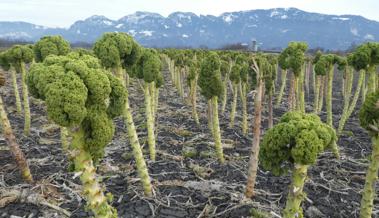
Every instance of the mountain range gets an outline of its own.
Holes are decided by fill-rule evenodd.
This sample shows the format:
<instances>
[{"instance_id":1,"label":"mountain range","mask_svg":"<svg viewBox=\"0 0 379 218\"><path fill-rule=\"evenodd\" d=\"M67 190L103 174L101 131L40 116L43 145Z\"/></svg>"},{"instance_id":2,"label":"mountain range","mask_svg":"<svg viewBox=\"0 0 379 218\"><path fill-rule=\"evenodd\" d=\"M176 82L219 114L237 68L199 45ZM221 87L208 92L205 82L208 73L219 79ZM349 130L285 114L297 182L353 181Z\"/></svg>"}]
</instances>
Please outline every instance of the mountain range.
<instances>
[{"instance_id":1,"label":"mountain range","mask_svg":"<svg viewBox=\"0 0 379 218\"><path fill-rule=\"evenodd\" d=\"M0 21L0 38L14 40L37 41L41 36L59 34L71 42L80 42L93 43L105 32L126 32L131 35L142 45L152 47L198 47L219 48L225 45L239 43L250 44L252 40L256 40L261 48L283 48L291 41L306 41L312 49L318 47L335 50L348 48L353 44L357 44L367 41L379 40L379 22L367 19L361 16L351 15L330 15L306 12L295 8L277 8L264 10L263 9L224 13L219 16L205 15L198 15L186 12L175 12L166 17L156 13L144 12L136 12L116 20L111 20L106 17L96 15L83 20L77 21L68 28L51 28L24 22Z\"/></svg>"}]
</instances>

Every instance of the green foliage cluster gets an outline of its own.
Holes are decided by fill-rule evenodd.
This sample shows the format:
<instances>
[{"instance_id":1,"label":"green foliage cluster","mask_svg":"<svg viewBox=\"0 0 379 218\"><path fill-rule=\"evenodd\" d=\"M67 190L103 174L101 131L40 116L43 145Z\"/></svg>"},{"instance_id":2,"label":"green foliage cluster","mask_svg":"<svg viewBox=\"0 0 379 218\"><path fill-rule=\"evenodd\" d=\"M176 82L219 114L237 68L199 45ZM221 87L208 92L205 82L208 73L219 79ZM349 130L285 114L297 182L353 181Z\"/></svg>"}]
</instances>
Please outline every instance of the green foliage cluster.
<instances>
[{"instance_id":1,"label":"green foliage cluster","mask_svg":"<svg viewBox=\"0 0 379 218\"><path fill-rule=\"evenodd\" d=\"M232 58L232 54L229 52L223 52L219 54L221 61L223 61L229 64L233 59Z\"/></svg>"},{"instance_id":2,"label":"green foliage cluster","mask_svg":"<svg viewBox=\"0 0 379 218\"><path fill-rule=\"evenodd\" d=\"M367 70L368 68L379 64L379 43L376 43L368 42L357 47L353 53L348 56L348 59L349 65L353 66L357 71L362 70Z\"/></svg>"},{"instance_id":3,"label":"green foliage cluster","mask_svg":"<svg viewBox=\"0 0 379 218\"><path fill-rule=\"evenodd\" d=\"M1 52L0 55L0 66L3 70L8 71L10 68L11 67L8 59L6 55L6 54L5 50L4 52Z\"/></svg>"},{"instance_id":4,"label":"green foliage cluster","mask_svg":"<svg viewBox=\"0 0 379 218\"><path fill-rule=\"evenodd\" d=\"M220 71L222 76L224 77L229 73L230 63L224 59L221 59L220 64Z\"/></svg>"},{"instance_id":5,"label":"green foliage cluster","mask_svg":"<svg viewBox=\"0 0 379 218\"><path fill-rule=\"evenodd\" d=\"M8 63L12 65L15 68L16 72L20 73L21 71L21 64L24 63L28 63L32 62L33 58L34 58L33 51L29 46L23 45L15 45L13 46L5 52L5 55Z\"/></svg>"},{"instance_id":6,"label":"green foliage cluster","mask_svg":"<svg viewBox=\"0 0 379 218\"><path fill-rule=\"evenodd\" d=\"M221 78L220 65L221 65L219 56L214 52L211 52L207 53L203 60L201 64L198 83L201 89L201 94L207 98L205 99L210 99L215 96L216 96L220 97L223 93L224 90Z\"/></svg>"},{"instance_id":7,"label":"green foliage cluster","mask_svg":"<svg viewBox=\"0 0 379 218\"><path fill-rule=\"evenodd\" d=\"M284 50L279 56L278 60L279 66L282 70L287 70L289 69L288 54L288 50Z\"/></svg>"},{"instance_id":8,"label":"green foliage cluster","mask_svg":"<svg viewBox=\"0 0 379 218\"><path fill-rule=\"evenodd\" d=\"M317 115L298 112L288 112L282 116L279 123L267 131L263 139L261 146L259 159L264 169L272 171L275 175L279 175L287 173L289 167L295 163L305 165L314 164L319 153L332 146L336 143L336 134L334 129L323 123Z\"/></svg>"},{"instance_id":9,"label":"green foliage cluster","mask_svg":"<svg viewBox=\"0 0 379 218\"><path fill-rule=\"evenodd\" d=\"M234 63L234 64L231 69L230 76L229 74L229 78L234 84L238 84L240 81L240 75L241 69L241 65L237 63Z\"/></svg>"},{"instance_id":10,"label":"green foliage cluster","mask_svg":"<svg viewBox=\"0 0 379 218\"><path fill-rule=\"evenodd\" d=\"M38 42L36 42L33 48L34 52L35 60L38 62L42 62L47 56L51 55L55 55L60 56L68 54L70 51L70 44L61 36L46 36L41 38Z\"/></svg>"},{"instance_id":11,"label":"green foliage cluster","mask_svg":"<svg viewBox=\"0 0 379 218\"><path fill-rule=\"evenodd\" d=\"M275 80L277 71L276 70L278 62L278 58L276 56L272 55L266 55L267 61L266 69L267 68L264 74L265 86L266 92L269 93L273 94L275 84Z\"/></svg>"},{"instance_id":12,"label":"green foliage cluster","mask_svg":"<svg viewBox=\"0 0 379 218\"><path fill-rule=\"evenodd\" d=\"M100 67L99 61L95 57L87 55L79 56L78 52L64 56L57 56L51 55L46 58L44 62L33 64L28 75L27 82L33 96L46 101L48 117L60 126L67 127L72 127L81 126L85 131L86 151L90 153L95 161L103 156L104 146L112 139L114 132L114 126L111 119L122 114L126 99L126 91L120 81L111 74Z\"/></svg>"},{"instance_id":13,"label":"green foliage cluster","mask_svg":"<svg viewBox=\"0 0 379 218\"><path fill-rule=\"evenodd\" d=\"M198 74L199 62L198 64L197 58L191 58L188 63L188 71L187 80L187 84L190 85L192 80L196 79L196 78Z\"/></svg>"},{"instance_id":14,"label":"green foliage cluster","mask_svg":"<svg viewBox=\"0 0 379 218\"><path fill-rule=\"evenodd\" d=\"M359 114L359 118L361 126L367 130L371 135L377 134L377 131L372 127L378 127L379 117L379 91L375 92L367 95L365 101L361 107Z\"/></svg>"},{"instance_id":15,"label":"green foliage cluster","mask_svg":"<svg viewBox=\"0 0 379 218\"><path fill-rule=\"evenodd\" d=\"M316 64L319 60L322 55L322 53L319 49L314 56L312 62L314 64Z\"/></svg>"},{"instance_id":16,"label":"green foliage cluster","mask_svg":"<svg viewBox=\"0 0 379 218\"><path fill-rule=\"evenodd\" d=\"M74 52L79 54L79 56L87 55L94 56L96 55L94 54L93 50L91 50L83 48L76 48L72 50Z\"/></svg>"},{"instance_id":17,"label":"green foliage cluster","mask_svg":"<svg viewBox=\"0 0 379 218\"><path fill-rule=\"evenodd\" d=\"M302 67L305 61L305 54L304 54L308 48L307 44L303 42L290 42L287 48L280 54L278 62L279 62L279 66L284 70L291 69L297 78L300 75Z\"/></svg>"},{"instance_id":18,"label":"green foliage cluster","mask_svg":"<svg viewBox=\"0 0 379 218\"><path fill-rule=\"evenodd\" d=\"M155 82L158 88L162 85L163 81L163 77L161 73L161 60L159 54L156 50L150 49L143 49L142 52L141 56L137 62L133 69L133 76L143 80L148 83Z\"/></svg>"},{"instance_id":19,"label":"green foliage cluster","mask_svg":"<svg viewBox=\"0 0 379 218\"><path fill-rule=\"evenodd\" d=\"M248 57L244 54L240 54L235 57L235 63L232 68L230 76L230 80L234 82L235 83L239 83L239 81L246 82L248 81L249 71Z\"/></svg>"},{"instance_id":20,"label":"green foliage cluster","mask_svg":"<svg viewBox=\"0 0 379 218\"><path fill-rule=\"evenodd\" d=\"M95 42L93 49L95 54L101 61L102 66L108 69L113 68L121 67L126 68L132 67L140 58L141 54L141 48L138 44L132 37L125 33L105 33L100 39Z\"/></svg>"},{"instance_id":21,"label":"green foliage cluster","mask_svg":"<svg viewBox=\"0 0 379 218\"><path fill-rule=\"evenodd\" d=\"M330 68L334 66L334 65L338 60L335 55L331 54L325 54L327 55L322 55L319 57L317 63L316 61L314 67L316 75L322 76L326 75Z\"/></svg>"},{"instance_id":22,"label":"green foliage cluster","mask_svg":"<svg viewBox=\"0 0 379 218\"><path fill-rule=\"evenodd\" d=\"M347 66L348 66L348 62L346 57L338 56L336 54L335 58L335 62L337 65L337 67L340 72L344 72Z\"/></svg>"},{"instance_id":23,"label":"green foliage cluster","mask_svg":"<svg viewBox=\"0 0 379 218\"><path fill-rule=\"evenodd\" d=\"M174 56L174 58L175 66L180 67L184 67L186 64L186 57L184 53L184 51L178 51Z\"/></svg>"}]
</instances>

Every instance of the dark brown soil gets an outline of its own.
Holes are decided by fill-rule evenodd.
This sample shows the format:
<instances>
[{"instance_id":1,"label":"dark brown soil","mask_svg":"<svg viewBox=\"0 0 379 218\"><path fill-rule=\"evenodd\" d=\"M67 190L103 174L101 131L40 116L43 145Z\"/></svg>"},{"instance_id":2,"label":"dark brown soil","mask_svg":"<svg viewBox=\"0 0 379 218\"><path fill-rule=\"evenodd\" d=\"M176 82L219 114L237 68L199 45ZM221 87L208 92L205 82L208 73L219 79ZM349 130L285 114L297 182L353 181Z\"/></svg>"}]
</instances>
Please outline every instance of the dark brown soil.
<instances>
[{"instance_id":1,"label":"dark brown soil","mask_svg":"<svg viewBox=\"0 0 379 218\"><path fill-rule=\"evenodd\" d=\"M279 214L285 203L290 176L277 177L260 169L258 173L256 196L251 200L243 200L244 185L247 177L247 166L252 137L251 132L248 137L242 136L240 125L242 108L238 108L237 120L235 128L229 128L229 105L225 114L220 114L220 123L225 147L226 164L220 165L214 155L212 138L208 130L205 110L206 106L204 99L200 98L198 104L201 126L197 127L191 117L191 107L185 104L173 87L166 72L166 83L160 92L158 120L159 124L157 143L159 154L156 162L148 162L150 175L153 181L155 194L153 198L144 198L135 168L134 160L130 158L131 150L124 125L121 119L116 120L117 132L112 143L106 148L106 155L99 167L98 172L102 178L107 190L114 195L113 206L117 208L119 217L137 218L152 217L180 218L189 217L221 217L230 218L251 217L251 209ZM359 217L360 192L363 188L365 174L371 149L369 135L359 126L356 111L346 125L346 130L353 132L351 136L344 135L340 137L341 159L337 161L330 152L323 153L316 164L310 168L308 180L305 189L307 196L303 204L304 213L309 217L337 218L341 217L348 218ZM31 98L32 118L32 134L29 138L22 135L23 125L23 117L15 113L13 91L9 83L2 91L12 125L20 145L30 163L32 173L37 181L54 185L58 189L54 201L61 207L71 212L73 217L89 217L90 213L85 212L85 203L80 196L80 180L73 178L74 174L68 171L69 164L60 146L58 129L54 129L47 120L43 103ZM23 182L4 140L0 139L0 188L19 187ZM63 217L63 215L46 207L18 202L0 209L0 217ZM130 98L141 143L146 147L144 142L146 137L144 113L143 93L135 81L130 88ZM337 126L342 109L341 82L335 82L333 100L334 125ZM199 155L189 158L182 156L183 148L194 147ZM279 118L286 110L286 95L283 104L274 110L275 118ZM253 121L253 101L249 95L249 130ZM312 111L313 95L307 96L307 110ZM375 216L379 216L379 198L375 202ZM263 128L267 128L267 112L264 112ZM342 81L337 74L335 81ZM326 114L322 112L321 117L325 120ZM266 217L275 217L273 214Z\"/></svg>"}]
</instances>

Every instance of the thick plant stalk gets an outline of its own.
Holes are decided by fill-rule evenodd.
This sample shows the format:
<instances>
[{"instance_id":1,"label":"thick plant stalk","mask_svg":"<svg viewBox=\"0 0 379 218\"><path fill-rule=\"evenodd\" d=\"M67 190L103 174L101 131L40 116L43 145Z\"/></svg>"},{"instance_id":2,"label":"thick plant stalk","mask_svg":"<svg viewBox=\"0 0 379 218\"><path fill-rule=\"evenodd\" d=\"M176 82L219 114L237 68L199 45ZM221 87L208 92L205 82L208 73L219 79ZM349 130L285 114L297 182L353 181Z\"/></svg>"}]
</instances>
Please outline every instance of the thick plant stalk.
<instances>
[{"instance_id":1,"label":"thick plant stalk","mask_svg":"<svg viewBox=\"0 0 379 218\"><path fill-rule=\"evenodd\" d=\"M100 184L96 174L96 168L94 167L92 159L90 153L84 150L85 136L83 129L78 127L71 130L71 135L73 137L70 150L76 155L72 155L74 159L75 167L76 172L80 173L80 179L83 185L83 193L87 201L87 206L94 214L95 218L117 218L117 212L108 202L109 199L104 195L103 190L104 189Z\"/></svg>"},{"instance_id":2,"label":"thick plant stalk","mask_svg":"<svg viewBox=\"0 0 379 218\"><path fill-rule=\"evenodd\" d=\"M154 115L155 120L156 118L159 106L159 88L155 88L155 103L154 107L155 105L154 110L155 112Z\"/></svg>"},{"instance_id":3,"label":"thick plant stalk","mask_svg":"<svg viewBox=\"0 0 379 218\"><path fill-rule=\"evenodd\" d=\"M173 66L173 81L172 79L173 84L178 91L177 80L177 75L178 67L174 65Z\"/></svg>"},{"instance_id":4,"label":"thick plant stalk","mask_svg":"<svg viewBox=\"0 0 379 218\"><path fill-rule=\"evenodd\" d=\"M177 87L180 97L183 97L181 90L181 74L182 68L180 67L176 68L178 69L176 77L177 82L176 80Z\"/></svg>"},{"instance_id":5,"label":"thick plant stalk","mask_svg":"<svg viewBox=\"0 0 379 218\"><path fill-rule=\"evenodd\" d=\"M153 116L153 118L155 130L155 138L159 137L158 136L158 130L159 126L158 119L158 113L159 97L159 88L154 86L154 91L155 89L154 94L155 96L154 97L155 101L154 102L153 113L154 111Z\"/></svg>"},{"instance_id":6,"label":"thick plant stalk","mask_svg":"<svg viewBox=\"0 0 379 218\"><path fill-rule=\"evenodd\" d=\"M197 86L197 75L196 78L191 81L190 88L190 93L192 109L192 116L197 126L201 125L200 124L197 111L197 90L196 92Z\"/></svg>"},{"instance_id":7,"label":"thick plant stalk","mask_svg":"<svg viewBox=\"0 0 379 218\"><path fill-rule=\"evenodd\" d=\"M176 81L177 74L177 69L174 63L172 63L172 73L171 71L172 77L172 81L173 85L177 88L177 86L176 82L177 80Z\"/></svg>"},{"instance_id":8,"label":"thick plant stalk","mask_svg":"<svg viewBox=\"0 0 379 218\"><path fill-rule=\"evenodd\" d=\"M347 75L346 76L345 91L344 96L348 102L350 101L350 97L351 97L353 83L354 77L354 70L353 72L352 68L347 67L346 72Z\"/></svg>"},{"instance_id":9,"label":"thick plant stalk","mask_svg":"<svg viewBox=\"0 0 379 218\"><path fill-rule=\"evenodd\" d=\"M183 98L185 98L186 97L185 88L186 81L185 80L187 77L188 67L184 67L182 71L181 78L181 87ZM190 104L189 100L188 102L187 100L187 104Z\"/></svg>"},{"instance_id":10,"label":"thick plant stalk","mask_svg":"<svg viewBox=\"0 0 379 218\"><path fill-rule=\"evenodd\" d=\"M181 67L177 67L176 70L176 75L175 79L176 79L175 83L179 94L181 98L182 97L184 97L180 94L182 94L180 86L180 81L181 81L180 77L181 71Z\"/></svg>"},{"instance_id":11,"label":"thick plant stalk","mask_svg":"<svg viewBox=\"0 0 379 218\"><path fill-rule=\"evenodd\" d=\"M360 214L360 218L371 218L374 204L374 201L376 193L375 189L376 183L378 179L379 161L379 137L378 135L372 138L373 149L371 157L371 159L368 170L367 169L365 184L364 189L362 194L361 205Z\"/></svg>"},{"instance_id":12,"label":"thick plant stalk","mask_svg":"<svg viewBox=\"0 0 379 218\"><path fill-rule=\"evenodd\" d=\"M312 63L311 69L312 67L312 84L314 93L314 97L316 95L316 91L317 91L316 85L318 78L316 78L316 74L314 69L314 65Z\"/></svg>"},{"instance_id":13,"label":"thick plant stalk","mask_svg":"<svg viewBox=\"0 0 379 218\"><path fill-rule=\"evenodd\" d=\"M375 66L368 68L368 75L369 75L367 87L368 91L367 91L366 95L369 94L374 93L376 90L377 81L376 83L377 77L376 66Z\"/></svg>"},{"instance_id":14,"label":"thick plant stalk","mask_svg":"<svg viewBox=\"0 0 379 218\"><path fill-rule=\"evenodd\" d=\"M237 104L238 90L238 84L234 83L233 84L233 99L231 111L230 116L230 122L229 127L232 128L234 127L235 120L235 116Z\"/></svg>"},{"instance_id":15,"label":"thick plant stalk","mask_svg":"<svg viewBox=\"0 0 379 218\"><path fill-rule=\"evenodd\" d=\"M255 115L253 131L254 136L253 137L252 148L249 161L248 176L246 188L245 192L245 196L250 199L254 194L254 187L255 185L258 166L258 158L260 147L260 140L262 112L262 106L263 86L263 82L260 78L258 81L257 93L255 97L255 108L254 115Z\"/></svg>"},{"instance_id":16,"label":"thick plant stalk","mask_svg":"<svg viewBox=\"0 0 379 218\"><path fill-rule=\"evenodd\" d=\"M211 132L212 136L214 134L213 123L213 114L212 103L211 99L208 99L207 104L207 113L208 123L208 127Z\"/></svg>"},{"instance_id":17,"label":"thick plant stalk","mask_svg":"<svg viewBox=\"0 0 379 218\"><path fill-rule=\"evenodd\" d=\"M212 107L213 118L212 119L213 132L215 143L215 147L217 156L220 163L224 163L225 159L224 161L223 149L221 141L221 136L219 123L218 114L218 98L217 96L213 96L211 99Z\"/></svg>"},{"instance_id":18,"label":"thick plant stalk","mask_svg":"<svg viewBox=\"0 0 379 218\"><path fill-rule=\"evenodd\" d=\"M16 161L17 165L21 172L22 177L26 182L30 183L34 183L34 181L30 170L26 159L23 152L22 151L17 143L15 136L13 133L10 123L7 116L1 96L0 97L0 113L2 124L4 137L6 140L10 148L10 150Z\"/></svg>"},{"instance_id":19,"label":"thick plant stalk","mask_svg":"<svg viewBox=\"0 0 379 218\"><path fill-rule=\"evenodd\" d=\"M295 110L296 108L296 93L297 83L297 79L294 74L292 74L290 86L289 101L289 109L291 110Z\"/></svg>"},{"instance_id":20,"label":"thick plant stalk","mask_svg":"<svg viewBox=\"0 0 379 218\"><path fill-rule=\"evenodd\" d=\"M281 70L281 84L280 91L276 102L276 106L277 108L280 104L281 103L285 88L286 84L287 72L289 71L285 70Z\"/></svg>"},{"instance_id":21,"label":"thick plant stalk","mask_svg":"<svg viewBox=\"0 0 379 218\"><path fill-rule=\"evenodd\" d=\"M242 106L242 132L245 137L247 134L248 125L247 118L247 91L246 84L245 82L241 82L239 87L240 91Z\"/></svg>"},{"instance_id":22,"label":"thick plant stalk","mask_svg":"<svg viewBox=\"0 0 379 218\"><path fill-rule=\"evenodd\" d=\"M157 160L156 159L156 149L154 127L153 118L151 100L152 102L151 95L151 87L150 83L146 83L146 81L144 85L145 97L145 109L147 121L148 142L150 157L150 159L153 161Z\"/></svg>"},{"instance_id":23,"label":"thick plant stalk","mask_svg":"<svg viewBox=\"0 0 379 218\"><path fill-rule=\"evenodd\" d=\"M294 85L294 75L290 75L290 84L288 96L288 103L289 107L288 108L289 110L293 110L293 101Z\"/></svg>"},{"instance_id":24,"label":"thick plant stalk","mask_svg":"<svg viewBox=\"0 0 379 218\"><path fill-rule=\"evenodd\" d=\"M143 153L141 148L136 130L133 119L131 109L129 103L128 96L128 92L127 92L125 107L123 112L123 116L124 122L127 126L127 131L129 140L133 151L133 155L135 159L138 174L141 180L142 185L144 190L144 194L147 196L152 196L152 189L149 175L145 160L144 161ZM122 75L118 75L116 74L122 83L124 81L122 77L124 77Z\"/></svg>"},{"instance_id":25,"label":"thick plant stalk","mask_svg":"<svg viewBox=\"0 0 379 218\"><path fill-rule=\"evenodd\" d=\"M347 112L350 104L350 99L352 90L353 78L353 72L350 67L349 69L348 66L345 70L343 80L343 86L342 93L344 106L343 107L343 111L341 115L341 119Z\"/></svg>"},{"instance_id":26,"label":"thick plant stalk","mask_svg":"<svg viewBox=\"0 0 379 218\"><path fill-rule=\"evenodd\" d=\"M340 159L339 147L338 147L337 143L333 143L331 146L331 148L330 148L332 152L336 158L336 159Z\"/></svg>"},{"instance_id":27,"label":"thick plant stalk","mask_svg":"<svg viewBox=\"0 0 379 218\"><path fill-rule=\"evenodd\" d=\"M115 75L122 83L124 87L128 87L126 85L125 75L124 77L124 71L122 67L118 67L113 70Z\"/></svg>"},{"instance_id":28,"label":"thick plant stalk","mask_svg":"<svg viewBox=\"0 0 379 218\"><path fill-rule=\"evenodd\" d=\"M222 105L221 112L224 113L226 108L228 93L228 89L227 87L229 79L229 74L227 74L224 79L223 83L224 89L223 96Z\"/></svg>"},{"instance_id":29,"label":"thick plant stalk","mask_svg":"<svg viewBox=\"0 0 379 218\"><path fill-rule=\"evenodd\" d=\"M307 63L305 63L305 88L307 95L307 99L309 99L310 88L309 85L310 79L311 63L309 62Z\"/></svg>"},{"instance_id":30,"label":"thick plant stalk","mask_svg":"<svg viewBox=\"0 0 379 218\"><path fill-rule=\"evenodd\" d=\"M297 99L297 109L300 111L305 113L305 104L304 87L304 72L305 74L304 67L301 71L300 76L301 77L297 78L297 95L296 93Z\"/></svg>"},{"instance_id":31,"label":"thick plant stalk","mask_svg":"<svg viewBox=\"0 0 379 218\"><path fill-rule=\"evenodd\" d=\"M359 77L355 92L351 103L350 104L346 112L342 114L341 119L339 123L338 131L337 132L339 136L342 132L347 121L353 112L356 106L357 100L358 102L360 92L363 92L363 84L365 76L365 72L363 70L359 72Z\"/></svg>"},{"instance_id":32,"label":"thick plant stalk","mask_svg":"<svg viewBox=\"0 0 379 218\"><path fill-rule=\"evenodd\" d=\"M155 82L151 82L149 85L149 88L151 100L151 110L153 122L152 122L154 125L155 127L155 123L156 107L156 91L157 89L155 85Z\"/></svg>"},{"instance_id":33,"label":"thick plant stalk","mask_svg":"<svg viewBox=\"0 0 379 218\"><path fill-rule=\"evenodd\" d=\"M21 114L22 112L21 100L18 88L16 72L14 68L12 67L10 70L12 77L12 84L14 89L14 93L16 102L16 109L18 114Z\"/></svg>"},{"instance_id":34,"label":"thick plant stalk","mask_svg":"<svg viewBox=\"0 0 379 218\"><path fill-rule=\"evenodd\" d=\"M333 123L332 108L332 96L333 84L334 70L334 66L330 68L327 77L327 86L326 101L327 119L327 124L332 127L333 127Z\"/></svg>"},{"instance_id":35,"label":"thick plant stalk","mask_svg":"<svg viewBox=\"0 0 379 218\"><path fill-rule=\"evenodd\" d=\"M362 90L361 95L362 93L361 99L362 97L361 101L364 102L365 102L365 98L368 91L368 89L366 83L366 77L364 77L362 86Z\"/></svg>"},{"instance_id":36,"label":"thick plant stalk","mask_svg":"<svg viewBox=\"0 0 379 218\"><path fill-rule=\"evenodd\" d=\"M273 85L274 84L272 89L274 94L275 92L276 94L276 87L278 84L278 78L279 68L279 64L277 63L273 66L275 66L275 77L274 81Z\"/></svg>"},{"instance_id":37,"label":"thick plant stalk","mask_svg":"<svg viewBox=\"0 0 379 218\"><path fill-rule=\"evenodd\" d=\"M126 87L129 87L130 83L130 77L128 73L126 71L125 73L125 83Z\"/></svg>"},{"instance_id":38,"label":"thick plant stalk","mask_svg":"<svg viewBox=\"0 0 379 218\"><path fill-rule=\"evenodd\" d=\"M69 134L67 128L65 127L61 127L60 129L60 133L61 139L62 149L67 153L69 151L69 147L68 134Z\"/></svg>"},{"instance_id":39,"label":"thick plant stalk","mask_svg":"<svg viewBox=\"0 0 379 218\"><path fill-rule=\"evenodd\" d=\"M174 67L174 61L170 59L167 55L165 55L165 59L167 63L169 72L170 72L171 78L171 79L174 83L175 79L174 81L175 74Z\"/></svg>"},{"instance_id":40,"label":"thick plant stalk","mask_svg":"<svg viewBox=\"0 0 379 218\"><path fill-rule=\"evenodd\" d=\"M342 92L341 91L342 95L342 96L345 100L346 89L347 87L345 86L347 86L346 82L347 84L347 79L348 79L346 75L344 75L342 81L342 88L341 86Z\"/></svg>"},{"instance_id":41,"label":"thick plant stalk","mask_svg":"<svg viewBox=\"0 0 379 218\"><path fill-rule=\"evenodd\" d=\"M292 177L292 182L287 199L286 206L286 207L283 212L283 218L288 218L303 217L303 212L301 206L302 201L305 197L305 193L303 193L303 190L307 174L308 165L295 164Z\"/></svg>"},{"instance_id":42,"label":"thick plant stalk","mask_svg":"<svg viewBox=\"0 0 379 218\"><path fill-rule=\"evenodd\" d=\"M323 76L321 79L320 95L319 96L320 100L319 98L318 110L318 114L319 113L322 111L324 99L324 95L326 80L326 76Z\"/></svg>"},{"instance_id":43,"label":"thick plant stalk","mask_svg":"<svg viewBox=\"0 0 379 218\"><path fill-rule=\"evenodd\" d=\"M152 116L155 134L155 138L157 138L157 126L156 122L157 116L158 105L159 97L159 89L160 88L156 87L156 83L154 81L150 83L150 88L151 102L151 106Z\"/></svg>"},{"instance_id":44,"label":"thick plant stalk","mask_svg":"<svg viewBox=\"0 0 379 218\"><path fill-rule=\"evenodd\" d=\"M299 102L300 104L299 98L300 94L299 87L299 78L295 76L294 77L294 82L293 86L294 85L292 98L293 100L292 110L300 110L300 106Z\"/></svg>"},{"instance_id":45,"label":"thick plant stalk","mask_svg":"<svg viewBox=\"0 0 379 218\"><path fill-rule=\"evenodd\" d=\"M295 94L296 102L296 106L295 104L296 110L300 111L300 86L301 74L300 76L296 78Z\"/></svg>"},{"instance_id":46,"label":"thick plant stalk","mask_svg":"<svg viewBox=\"0 0 379 218\"><path fill-rule=\"evenodd\" d=\"M314 100L314 113L318 113L319 104L319 100L320 90L322 77L321 76L317 76L315 93Z\"/></svg>"},{"instance_id":47,"label":"thick plant stalk","mask_svg":"<svg viewBox=\"0 0 379 218\"><path fill-rule=\"evenodd\" d=\"M171 62L170 66L171 66L172 80L174 83L175 79L175 64L174 60L170 60L170 64Z\"/></svg>"},{"instance_id":48,"label":"thick plant stalk","mask_svg":"<svg viewBox=\"0 0 379 218\"><path fill-rule=\"evenodd\" d=\"M342 91L343 95L344 101L343 111L340 119L340 123L344 116L346 116L347 113L349 108L350 103L350 99L352 90L353 78L353 72L350 67L345 70L345 75L343 79L344 83L344 87ZM339 131L338 132L339 134Z\"/></svg>"},{"instance_id":49,"label":"thick plant stalk","mask_svg":"<svg viewBox=\"0 0 379 218\"><path fill-rule=\"evenodd\" d=\"M179 72L178 77L179 75L178 79L179 91L181 97L184 98L184 97L183 80L182 82L183 77L182 79L184 72L184 68L182 68Z\"/></svg>"},{"instance_id":50,"label":"thick plant stalk","mask_svg":"<svg viewBox=\"0 0 379 218\"><path fill-rule=\"evenodd\" d=\"M21 65L21 69L22 85L23 96L24 112L24 135L29 137L30 133L31 120L30 113L29 99L28 92L28 88L26 82L26 72L25 65L22 61Z\"/></svg>"},{"instance_id":51,"label":"thick plant stalk","mask_svg":"<svg viewBox=\"0 0 379 218\"><path fill-rule=\"evenodd\" d=\"M270 92L268 95L268 128L272 128L273 126L273 110L272 95Z\"/></svg>"},{"instance_id":52,"label":"thick plant stalk","mask_svg":"<svg viewBox=\"0 0 379 218\"><path fill-rule=\"evenodd\" d=\"M136 163L137 171L142 183L144 191L145 196L152 196L152 189L149 175L145 160L144 159L142 150L139 142L138 137L134 123L131 110L129 104L128 97L126 97L126 100L125 107L123 115L124 121L126 123L127 127L127 131L130 143L133 151L133 155L135 159Z\"/></svg>"}]
</instances>

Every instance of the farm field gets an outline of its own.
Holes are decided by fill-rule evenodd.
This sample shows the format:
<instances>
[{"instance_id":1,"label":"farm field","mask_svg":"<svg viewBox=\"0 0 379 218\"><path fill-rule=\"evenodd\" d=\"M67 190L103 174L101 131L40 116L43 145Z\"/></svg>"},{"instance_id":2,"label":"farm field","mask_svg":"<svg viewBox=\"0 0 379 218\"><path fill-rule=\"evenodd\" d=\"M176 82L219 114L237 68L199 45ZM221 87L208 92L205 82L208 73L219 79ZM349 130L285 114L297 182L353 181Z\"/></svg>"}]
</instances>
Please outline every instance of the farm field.
<instances>
[{"instance_id":1,"label":"farm field","mask_svg":"<svg viewBox=\"0 0 379 218\"><path fill-rule=\"evenodd\" d=\"M151 196L147 196L141 182L128 132L128 126L119 115L114 119L115 131L111 141L104 149L104 154L96 165L96 172L100 182L113 197L109 204L116 209L119 217L170 217L174 218L197 217L280 217L287 200L292 179L292 173L278 176L260 166L257 173L254 197L245 198L245 190L249 169L249 162L254 135L253 129L255 120L256 90L251 88L246 94L248 134L243 135L243 102L239 96L237 100L234 127L230 125L233 96L233 84L227 81L227 100L225 112L221 110L223 100L219 98L218 120L225 162L221 163L213 134L209 127L207 112L209 107L206 99L199 90L197 94L197 111L199 119L199 125L194 121L190 95L190 87L185 78L180 78L182 92L173 82L173 75L167 59L161 58L162 85L159 90L155 123L156 160L152 161L150 155L148 124L145 114L147 109L145 97L147 80L129 77L128 82L128 98L137 133L151 180ZM6 80L1 93L11 126L17 141L28 162L35 184L28 185L22 177L5 138L0 139L0 197L0 203L0 217L64 217L64 211L70 212L71 217L89 217L94 215L90 207L86 209L86 197L83 196L80 170L73 171L74 165L62 147L61 136L61 127L47 117L47 108L45 100L30 97L30 113L31 117L30 136L25 136L24 115L17 113L16 102L10 72L3 70ZM314 218L319 217L359 217L362 191L365 184L365 177L372 151L371 137L360 124L359 111L363 103L361 94L337 142L340 156L338 160L330 149L320 152L314 165L310 163L304 188L305 195L302 204L304 217ZM327 102L318 114L325 123L332 117L333 127L338 128L340 119L344 109L344 97L342 92L346 90L346 81L344 75L333 65L332 113L327 113ZM274 128L281 118L291 107L289 100L290 76L288 76L283 98L279 105L275 105L280 91L282 70L278 69L273 85L273 120ZM304 111L308 113L314 112L315 92L312 77L309 77L308 92L303 90L304 98ZM268 98L262 98L261 138L268 131L269 115ZM38 199L33 199L33 193L37 193L54 205L59 205L60 210L40 203ZM373 200L372 217L379 217L379 204L377 196ZM357 86L359 72L353 71L352 98ZM14 192L19 192L17 199L6 201L4 196L15 196ZM21 79L21 75L17 75L19 92L23 93ZM260 54L246 54L247 57L258 60ZM377 193L379 189L378 184L373 183ZM32 67L26 68L34 73ZM296 90L296 95L302 92ZM197 89L202 90L201 84Z\"/></svg>"}]
</instances>

